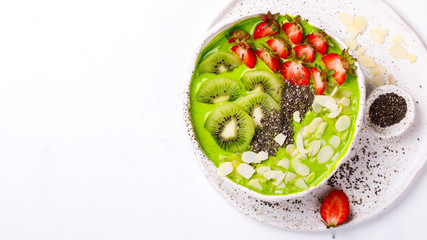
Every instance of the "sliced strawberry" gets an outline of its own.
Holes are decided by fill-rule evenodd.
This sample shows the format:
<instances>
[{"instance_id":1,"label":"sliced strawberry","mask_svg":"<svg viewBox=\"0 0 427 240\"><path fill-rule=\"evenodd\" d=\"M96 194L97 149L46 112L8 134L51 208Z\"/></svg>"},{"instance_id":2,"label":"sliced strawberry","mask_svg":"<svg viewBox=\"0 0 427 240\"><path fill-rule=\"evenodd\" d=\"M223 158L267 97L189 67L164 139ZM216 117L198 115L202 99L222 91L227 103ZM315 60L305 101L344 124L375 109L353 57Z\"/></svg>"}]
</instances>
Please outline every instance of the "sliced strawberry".
<instances>
[{"instance_id":1,"label":"sliced strawberry","mask_svg":"<svg viewBox=\"0 0 427 240\"><path fill-rule=\"evenodd\" d=\"M334 70L335 72L333 75L333 77L338 84L341 85L345 82L347 72L354 75L355 74L356 66L353 64L357 61L348 53L348 49L344 49L341 54L342 55L335 54L337 53L332 53L325 55L322 59L326 66L328 70Z\"/></svg>"},{"instance_id":2,"label":"sliced strawberry","mask_svg":"<svg viewBox=\"0 0 427 240\"><path fill-rule=\"evenodd\" d=\"M246 40L250 38L250 35L245 32L246 31L241 30L237 30L234 32L230 33L230 38L228 42L231 43L235 42L236 40L243 41L241 40Z\"/></svg>"},{"instance_id":3,"label":"sliced strawberry","mask_svg":"<svg viewBox=\"0 0 427 240\"><path fill-rule=\"evenodd\" d=\"M317 67L310 67L309 70L310 70L311 76L313 79L314 85L315 83L316 93L321 96L324 91L326 83L326 74L321 68L316 66Z\"/></svg>"},{"instance_id":4,"label":"sliced strawberry","mask_svg":"<svg viewBox=\"0 0 427 240\"><path fill-rule=\"evenodd\" d=\"M350 213L348 198L344 192L340 190L333 190L326 198L323 202L320 209L320 213L322 218L328 227L336 227L343 223L346 220Z\"/></svg>"},{"instance_id":5,"label":"sliced strawberry","mask_svg":"<svg viewBox=\"0 0 427 240\"><path fill-rule=\"evenodd\" d=\"M243 42L240 42L236 45L231 48L232 51L236 54L242 59L244 64L248 66L249 68L253 68L255 66L257 59L253 51L250 47L246 42L242 41Z\"/></svg>"},{"instance_id":6,"label":"sliced strawberry","mask_svg":"<svg viewBox=\"0 0 427 240\"><path fill-rule=\"evenodd\" d=\"M261 60L265 62L268 67L275 73L279 71L281 66L281 62L279 56L275 54L273 54L266 49L262 48L258 48L256 51L256 53Z\"/></svg>"},{"instance_id":7,"label":"sliced strawberry","mask_svg":"<svg viewBox=\"0 0 427 240\"><path fill-rule=\"evenodd\" d=\"M310 46L306 45L298 45L294 47L295 55L297 58L309 63L311 63L313 62L315 57L315 53L314 49Z\"/></svg>"},{"instance_id":8,"label":"sliced strawberry","mask_svg":"<svg viewBox=\"0 0 427 240\"><path fill-rule=\"evenodd\" d=\"M281 73L285 79L293 84L304 85L308 85L310 81L310 73L308 69L301 63L298 61L289 61L282 64Z\"/></svg>"},{"instance_id":9,"label":"sliced strawberry","mask_svg":"<svg viewBox=\"0 0 427 240\"><path fill-rule=\"evenodd\" d=\"M279 33L280 31L280 27L276 19L280 15L278 14L272 15L270 11L265 15L262 15L261 18L264 21L260 23L256 26L253 36L254 38L255 39L261 38L267 36L271 36Z\"/></svg>"},{"instance_id":10,"label":"sliced strawberry","mask_svg":"<svg viewBox=\"0 0 427 240\"><path fill-rule=\"evenodd\" d=\"M310 44L314 47L317 52L323 55L327 53L328 47L329 46L333 46L333 45L329 40L326 34L322 32L321 33L315 32L313 32L313 33L306 36L308 39Z\"/></svg>"},{"instance_id":11,"label":"sliced strawberry","mask_svg":"<svg viewBox=\"0 0 427 240\"><path fill-rule=\"evenodd\" d=\"M301 20L301 18L299 15L297 16L293 19L288 15L285 16L289 22L283 24L282 27L285 33L292 42L292 43L297 44L301 44L303 40L303 30L302 25L306 24L308 22L305 20Z\"/></svg>"},{"instance_id":12,"label":"sliced strawberry","mask_svg":"<svg viewBox=\"0 0 427 240\"><path fill-rule=\"evenodd\" d=\"M277 38L273 38L268 40L267 39L267 44L270 46L273 51L278 53L279 57L286 59L290 54L290 49L288 45L283 39Z\"/></svg>"}]
</instances>

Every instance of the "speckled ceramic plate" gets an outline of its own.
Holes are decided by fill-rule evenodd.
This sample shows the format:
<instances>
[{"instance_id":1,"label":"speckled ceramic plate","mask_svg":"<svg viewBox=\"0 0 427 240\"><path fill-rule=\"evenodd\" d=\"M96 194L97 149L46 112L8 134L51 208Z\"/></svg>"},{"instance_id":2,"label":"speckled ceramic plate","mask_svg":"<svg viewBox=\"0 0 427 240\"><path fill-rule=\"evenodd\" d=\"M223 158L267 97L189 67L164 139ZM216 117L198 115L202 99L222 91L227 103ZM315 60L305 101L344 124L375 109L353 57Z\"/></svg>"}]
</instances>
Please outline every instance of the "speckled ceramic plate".
<instances>
[{"instance_id":1,"label":"speckled ceramic plate","mask_svg":"<svg viewBox=\"0 0 427 240\"><path fill-rule=\"evenodd\" d=\"M281 228L307 231L326 230L325 226L320 220L319 210L321 202L327 194L333 188L343 189L349 197L351 214L344 227L352 225L372 217L385 209L403 193L427 159L427 148L418 147L427 144L427 107L419 103L427 103L426 86L423 82L424 78L423 69L427 64L427 51L418 37L390 7L380 0L336 1L313 0L309 1L297 0L241 0L232 2L214 22L214 26L221 26L225 22L236 21L244 17L269 12L284 14L300 15L316 26L324 29L335 38L343 40L349 37L343 25L338 21L337 16L343 12L365 17L368 23L367 27L357 39L359 44L367 48L366 54L373 57L375 61L385 66L388 72L394 75L397 85L411 94L415 103L416 118L414 122L406 132L398 137L390 139L382 139L372 134L366 126L362 126L359 135L355 140L348 160L342 164L335 174L329 179L328 183L303 196L277 202L268 202L252 196L248 189L225 183L223 178L214 177L215 168L206 158L197 143L192 131L188 110L188 97L186 97L184 116L201 166L207 177L224 198L243 213L260 221ZM406 48L409 52L417 53L417 61L411 64L406 60L398 60L391 58L386 49L391 43L391 37L386 38L385 45L379 45L371 41L369 37L369 31L378 27L388 27L391 36L398 33L403 35L408 46ZM365 75L369 77L369 70L362 67ZM372 84L367 90L373 89Z\"/></svg>"}]
</instances>

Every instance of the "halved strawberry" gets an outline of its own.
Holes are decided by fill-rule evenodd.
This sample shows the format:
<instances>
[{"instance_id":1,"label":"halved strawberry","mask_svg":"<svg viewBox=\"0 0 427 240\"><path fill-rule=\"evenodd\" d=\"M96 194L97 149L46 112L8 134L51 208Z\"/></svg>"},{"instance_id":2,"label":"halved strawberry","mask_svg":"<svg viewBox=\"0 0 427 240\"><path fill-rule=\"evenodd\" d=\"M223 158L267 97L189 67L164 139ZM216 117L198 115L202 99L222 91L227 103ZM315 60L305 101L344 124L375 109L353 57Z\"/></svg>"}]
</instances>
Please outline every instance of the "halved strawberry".
<instances>
[{"instance_id":1,"label":"halved strawberry","mask_svg":"<svg viewBox=\"0 0 427 240\"><path fill-rule=\"evenodd\" d=\"M314 32L310 34L306 36L306 37L311 45L315 48L316 51L323 55L327 53L328 47L329 46L334 46L329 40L327 36L324 32L318 33L319 32Z\"/></svg>"},{"instance_id":2,"label":"halved strawberry","mask_svg":"<svg viewBox=\"0 0 427 240\"><path fill-rule=\"evenodd\" d=\"M266 49L262 48L258 48L256 51L256 53L261 60L265 62L268 67L275 73L279 71L281 66L281 62L279 56L275 54L273 54L269 51Z\"/></svg>"},{"instance_id":3,"label":"halved strawberry","mask_svg":"<svg viewBox=\"0 0 427 240\"><path fill-rule=\"evenodd\" d=\"M346 220L350 213L348 198L344 192L340 190L333 190L326 198L323 202L320 209L320 213L322 218L326 224L328 228L331 227L336 227L343 223Z\"/></svg>"},{"instance_id":4,"label":"halved strawberry","mask_svg":"<svg viewBox=\"0 0 427 240\"><path fill-rule=\"evenodd\" d=\"M321 68L316 65L316 67L310 67L309 69L315 85L316 93L321 96L324 91L327 79L326 78L326 74Z\"/></svg>"},{"instance_id":5,"label":"halved strawberry","mask_svg":"<svg viewBox=\"0 0 427 240\"><path fill-rule=\"evenodd\" d=\"M249 68L253 68L255 66L257 59L253 51L250 46L246 42L242 41L230 49L242 59L244 64L248 66Z\"/></svg>"},{"instance_id":6,"label":"halved strawberry","mask_svg":"<svg viewBox=\"0 0 427 240\"><path fill-rule=\"evenodd\" d=\"M269 10L266 15L262 15L261 18L264 21L256 26L253 36L255 40L256 39L261 38L267 36L271 36L279 33L280 31L280 27L276 19L279 15L278 13L274 15L273 16Z\"/></svg>"},{"instance_id":7,"label":"halved strawberry","mask_svg":"<svg viewBox=\"0 0 427 240\"><path fill-rule=\"evenodd\" d=\"M278 53L279 57L286 59L290 54L290 49L288 45L283 39L277 38L273 38L268 40L267 39L267 43L271 48L272 50Z\"/></svg>"},{"instance_id":8,"label":"halved strawberry","mask_svg":"<svg viewBox=\"0 0 427 240\"><path fill-rule=\"evenodd\" d=\"M301 18L298 14L293 20L289 15L285 15L285 17L289 22L283 24L282 27L285 33L288 37L294 44L298 44L302 43L303 39L303 30L302 25L306 24L308 20L301 20Z\"/></svg>"},{"instance_id":9,"label":"halved strawberry","mask_svg":"<svg viewBox=\"0 0 427 240\"><path fill-rule=\"evenodd\" d=\"M304 85L308 85L310 81L310 73L308 69L299 61L288 61L282 64L281 73L283 75L284 79L292 83L293 84Z\"/></svg>"},{"instance_id":10,"label":"halved strawberry","mask_svg":"<svg viewBox=\"0 0 427 240\"><path fill-rule=\"evenodd\" d=\"M241 30L237 30L234 32L230 33L230 37L231 36L228 42L228 43L232 43L236 41L236 40L243 41L241 40L246 40L250 38L250 35L245 32L246 31Z\"/></svg>"},{"instance_id":11,"label":"halved strawberry","mask_svg":"<svg viewBox=\"0 0 427 240\"><path fill-rule=\"evenodd\" d=\"M325 55L322 59L326 66L328 70L333 70L335 71L332 76L339 85L342 85L345 81L347 72L350 74L355 75L355 70L358 68L353 64L357 61L348 53L348 49L344 49L341 54L342 55L335 54L337 53L332 53Z\"/></svg>"},{"instance_id":12,"label":"halved strawberry","mask_svg":"<svg viewBox=\"0 0 427 240\"><path fill-rule=\"evenodd\" d=\"M306 45L298 45L294 47L295 55L297 58L309 63L311 63L313 62L315 57L315 53L314 49L310 46Z\"/></svg>"}]
</instances>

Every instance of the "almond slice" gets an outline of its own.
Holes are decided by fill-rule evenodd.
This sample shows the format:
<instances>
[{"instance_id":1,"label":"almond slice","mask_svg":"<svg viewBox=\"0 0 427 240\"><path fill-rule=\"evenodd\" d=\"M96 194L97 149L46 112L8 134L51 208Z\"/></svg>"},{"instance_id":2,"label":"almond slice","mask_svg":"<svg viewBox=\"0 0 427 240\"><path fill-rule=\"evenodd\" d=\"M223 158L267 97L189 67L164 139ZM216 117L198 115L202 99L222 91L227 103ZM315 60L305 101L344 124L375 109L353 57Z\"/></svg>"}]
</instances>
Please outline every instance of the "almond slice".
<instances>
[{"instance_id":1,"label":"almond slice","mask_svg":"<svg viewBox=\"0 0 427 240\"><path fill-rule=\"evenodd\" d=\"M372 41L373 41L380 44L384 44L384 37L380 35L377 31L373 30L374 31L370 31L369 35Z\"/></svg>"},{"instance_id":2,"label":"almond slice","mask_svg":"<svg viewBox=\"0 0 427 240\"><path fill-rule=\"evenodd\" d=\"M258 167L256 171L258 174L263 175L265 172L270 171L271 171L271 168L268 166L260 166L262 167Z\"/></svg>"},{"instance_id":3,"label":"almond slice","mask_svg":"<svg viewBox=\"0 0 427 240\"><path fill-rule=\"evenodd\" d=\"M283 145L287 137L285 137L287 136L281 133L279 133L274 139L275 143L276 142L281 146Z\"/></svg>"},{"instance_id":4,"label":"almond slice","mask_svg":"<svg viewBox=\"0 0 427 240\"><path fill-rule=\"evenodd\" d=\"M310 173L306 178L305 176L305 181L309 183L313 181L315 178L316 174L314 172Z\"/></svg>"},{"instance_id":5,"label":"almond slice","mask_svg":"<svg viewBox=\"0 0 427 240\"><path fill-rule=\"evenodd\" d=\"M365 47L360 47L359 49L358 47L357 53L357 57L360 58L360 56L361 56L365 53L366 49Z\"/></svg>"},{"instance_id":6,"label":"almond slice","mask_svg":"<svg viewBox=\"0 0 427 240\"><path fill-rule=\"evenodd\" d=\"M296 147L292 144L290 144L286 146L286 152L290 155L291 155L293 151L294 151Z\"/></svg>"},{"instance_id":7,"label":"almond slice","mask_svg":"<svg viewBox=\"0 0 427 240\"><path fill-rule=\"evenodd\" d=\"M339 147L341 139L337 136L335 135L333 136L328 140L329 144L335 148L336 150Z\"/></svg>"},{"instance_id":8,"label":"almond slice","mask_svg":"<svg viewBox=\"0 0 427 240\"><path fill-rule=\"evenodd\" d=\"M308 153L308 152L305 148L304 150L303 141L303 136L301 134L297 134L296 143L297 149L299 153Z\"/></svg>"},{"instance_id":9,"label":"almond slice","mask_svg":"<svg viewBox=\"0 0 427 240\"><path fill-rule=\"evenodd\" d=\"M325 107L331 111L332 112L337 110L338 108L338 106L335 101L333 102L327 102Z\"/></svg>"},{"instance_id":10,"label":"almond slice","mask_svg":"<svg viewBox=\"0 0 427 240\"><path fill-rule=\"evenodd\" d=\"M318 152L321 146L321 141L319 140L316 140L312 141L309 145L308 150L309 148L309 156L315 156Z\"/></svg>"},{"instance_id":11,"label":"almond slice","mask_svg":"<svg viewBox=\"0 0 427 240\"><path fill-rule=\"evenodd\" d=\"M254 168L251 166L245 163L241 163L237 168L237 172L242 176L247 179L250 179L255 172Z\"/></svg>"},{"instance_id":12,"label":"almond slice","mask_svg":"<svg viewBox=\"0 0 427 240\"><path fill-rule=\"evenodd\" d=\"M373 58L370 57L366 55L361 55L359 61L361 65L369 68L372 68L376 66L376 64Z\"/></svg>"},{"instance_id":13,"label":"almond slice","mask_svg":"<svg viewBox=\"0 0 427 240\"><path fill-rule=\"evenodd\" d=\"M300 116L300 113L301 112L297 111L293 113L293 117L294 121L298 122L299 124L301 120Z\"/></svg>"},{"instance_id":14,"label":"almond slice","mask_svg":"<svg viewBox=\"0 0 427 240\"><path fill-rule=\"evenodd\" d=\"M325 131L327 126L327 122L321 122L323 123L319 124L319 126L315 134L315 138L318 139L322 138L323 135Z\"/></svg>"},{"instance_id":15,"label":"almond slice","mask_svg":"<svg viewBox=\"0 0 427 240\"><path fill-rule=\"evenodd\" d=\"M309 188L307 184L305 183L303 179L299 178L298 178L295 183L295 186L303 190L307 190Z\"/></svg>"},{"instance_id":16,"label":"almond slice","mask_svg":"<svg viewBox=\"0 0 427 240\"><path fill-rule=\"evenodd\" d=\"M286 169L288 169L290 164L290 161L286 158L281 160L277 163L277 165Z\"/></svg>"},{"instance_id":17,"label":"almond slice","mask_svg":"<svg viewBox=\"0 0 427 240\"><path fill-rule=\"evenodd\" d=\"M283 181L286 175L283 172L279 171L275 171L273 178L277 181L273 182L273 185L277 186L278 185Z\"/></svg>"},{"instance_id":18,"label":"almond slice","mask_svg":"<svg viewBox=\"0 0 427 240\"><path fill-rule=\"evenodd\" d=\"M345 97L344 97L337 103L340 104L346 107L350 105L350 101L349 98Z\"/></svg>"},{"instance_id":19,"label":"almond slice","mask_svg":"<svg viewBox=\"0 0 427 240\"><path fill-rule=\"evenodd\" d=\"M259 190L262 190L263 189L261 183L260 185L259 179L252 179L249 181L249 185Z\"/></svg>"},{"instance_id":20,"label":"almond slice","mask_svg":"<svg viewBox=\"0 0 427 240\"><path fill-rule=\"evenodd\" d=\"M357 49L357 42L354 38L350 38L350 39L345 40L345 44L352 50L353 50L353 51Z\"/></svg>"},{"instance_id":21,"label":"almond slice","mask_svg":"<svg viewBox=\"0 0 427 240\"><path fill-rule=\"evenodd\" d=\"M329 145L324 145L320 150L317 156L317 159L320 164L324 163L330 160L334 153L334 148Z\"/></svg>"},{"instance_id":22,"label":"almond slice","mask_svg":"<svg viewBox=\"0 0 427 240\"><path fill-rule=\"evenodd\" d=\"M408 55L410 63L412 63L416 61L417 57L418 56L410 54Z\"/></svg>"},{"instance_id":23,"label":"almond slice","mask_svg":"<svg viewBox=\"0 0 427 240\"><path fill-rule=\"evenodd\" d=\"M234 169L232 163L230 162L225 162L223 163L219 166L217 170L217 174L221 177L224 177L228 175L233 172Z\"/></svg>"},{"instance_id":24,"label":"almond slice","mask_svg":"<svg viewBox=\"0 0 427 240\"><path fill-rule=\"evenodd\" d=\"M320 105L324 107L326 107L326 106L329 102L331 103L335 103L335 99L333 97L324 95L316 95L314 99L314 101L318 103Z\"/></svg>"},{"instance_id":25,"label":"almond slice","mask_svg":"<svg viewBox=\"0 0 427 240\"><path fill-rule=\"evenodd\" d=\"M320 105L316 102L314 101L312 105L313 111L313 112L318 113L320 112L322 108L321 105Z\"/></svg>"},{"instance_id":26,"label":"almond slice","mask_svg":"<svg viewBox=\"0 0 427 240\"><path fill-rule=\"evenodd\" d=\"M334 111L329 114L328 113L328 118L336 118L341 112L342 111L342 107L340 105L337 110Z\"/></svg>"},{"instance_id":27,"label":"almond slice","mask_svg":"<svg viewBox=\"0 0 427 240\"><path fill-rule=\"evenodd\" d=\"M338 159L339 155L338 151L337 153L335 153L333 157L332 157L330 161L333 162L334 162Z\"/></svg>"},{"instance_id":28,"label":"almond slice","mask_svg":"<svg viewBox=\"0 0 427 240\"><path fill-rule=\"evenodd\" d=\"M291 172L289 172L286 174L285 181L286 183L291 182L296 178L296 174Z\"/></svg>"},{"instance_id":29,"label":"almond slice","mask_svg":"<svg viewBox=\"0 0 427 240\"><path fill-rule=\"evenodd\" d=\"M354 18L354 16L347 13L341 13L338 17L338 18L343 24L352 26L354 23L355 16Z\"/></svg>"},{"instance_id":30,"label":"almond slice","mask_svg":"<svg viewBox=\"0 0 427 240\"><path fill-rule=\"evenodd\" d=\"M331 93L330 96L333 97L336 93L338 91L338 87L336 85L335 87Z\"/></svg>"},{"instance_id":31,"label":"almond slice","mask_svg":"<svg viewBox=\"0 0 427 240\"><path fill-rule=\"evenodd\" d=\"M406 50L401 46L397 44L393 44L388 50L390 55L395 58L400 59L404 59L408 57L408 54Z\"/></svg>"},{"instance_id":32,"label":"almond slice","mask_svg":"<svg viewBox=\"0 0 427 240\"><path fill-rule=\"evenodd\" d=\"M403 40L403 36L399 34L395 34L392 40L392 41L394 44L398 44L402 42Z\"/></svg>"},{"instance_id":33,"label":"almond slice","mask_svg":"<svg viewBox=\"0 0 427 240\"><path fill-rule=\"evenodd\" d=\"M340 132L344 131L350 126L351 122L351 120L349 116L345 115L344 115L340 117L337 121L335 125L336 128L338 132Z\"/></svg>"},{"instance_id":34,"label":"almond slice","mask_svg":"<svg viewBox=\"0 0 427 240\"><path fill-rule=\"evenodd\" d=\"M356 17L354 21L354 25L353 25L356 31L356 32L360 33L364 30L367 25L366 19L363 17Z\"/></svg>"},{"instance_id":35,"label":"almond slice","mask_svg":"<svg viewBox=\"0 0 427 240\"><path fill-rule=\"evenodd\" d=\"M386 83L382 75L374 75L372 78L372 83L377 87L379 87L385 84Z\"/></svg>"},{"instance_id":36,"label":"almond slice","mask_svg":"<svg viewBox=\"0 0 427 240\"><path fill-rule=\"evenodd\" d=\"M258 152L257 156L257 160L260 162L261 162L268 159L268 153L264 151L259 151L261 152Z\"/></svg>"},{"instance_id":37,"label":"almond slice","mask_svg":"<svg viewBox=\"0 0 427 240\"><path fill-rule=\"evenodd\" d=\"M321 123L325 120L321 119L323 118L317 117L315 118L314 118L308 126L307 128L307 132L310 134L316 133L315 132L317 128L320 124Z\"/></svg>"},{"instance_id":38,"label":"almond slice","mask_svg":"<svg viewBox=\"0 0 427 240\"><path fill-rule=\"evenodd\" d=\"M251 151L247 151L242 154L242 161L246 163L259 163L260 161L258 160L257 153Z\"/></svg>"},{"instance_id":39,"label":"almond slice","mask_svg":"<svg viewBox=\"0 0 427 240\"><path fill-rule=\"evenodd\" d=\"M375 75L379 74L382 75L386 73L386 71L385 67L380 64L376 64L376 66L372 68L370 68L370 72L372 76Z\"/></svg>"},{"instance_id":40,"label":"almond slice","mask_svg":"<svg viewBox=\"0 0 427 240\"><path fill-rule=\"evenodd\" d=\"M292 168L294 169L296 173L302 176L307 176L310 172L310 171L309 167L302 163L297 162L293 162L292 164Z\"/></svg>"},{"instance_id":41,"label":"almond slice","mask_svg":"<svg viewBox=\"0 0 427 240\"><path fill-rule=\"evenodd\" d=\"M387 77L389 84L394 85L396 85L395 79L393 75L392 74L388 74Z\"/></svg>"}]
</instances>

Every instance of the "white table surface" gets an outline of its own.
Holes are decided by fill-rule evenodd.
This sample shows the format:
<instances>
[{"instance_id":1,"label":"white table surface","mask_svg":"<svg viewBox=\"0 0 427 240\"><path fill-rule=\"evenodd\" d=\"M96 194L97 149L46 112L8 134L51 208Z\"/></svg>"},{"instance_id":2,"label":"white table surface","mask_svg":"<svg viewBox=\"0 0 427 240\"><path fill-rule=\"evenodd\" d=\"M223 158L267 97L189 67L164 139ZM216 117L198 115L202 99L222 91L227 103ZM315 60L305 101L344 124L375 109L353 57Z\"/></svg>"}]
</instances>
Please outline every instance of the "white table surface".
<instances>
[{"instance_id":1,"label":"white table surface","mask_svg":"<svg viewBox=\"0 0 427 240\"><path fill-rule=\"evenodd\" d=\"M182 96L192 55L201 32L207 29L215 17L230 1L222 0L144 1L71 1L67 3L56 1L1 1L0 9L0 239L39 240L154 239L332 239L399 239L427 239L426 217L427 211L427 169L425 165L407 191L388 209L376 217L356 226L315 233L287 231L260 223L242 214L226 202L207 181L197 163L182 119ZM418 0L386 0L427 43L427 27L426 2Z\"/></svg>"}]
</instances>

